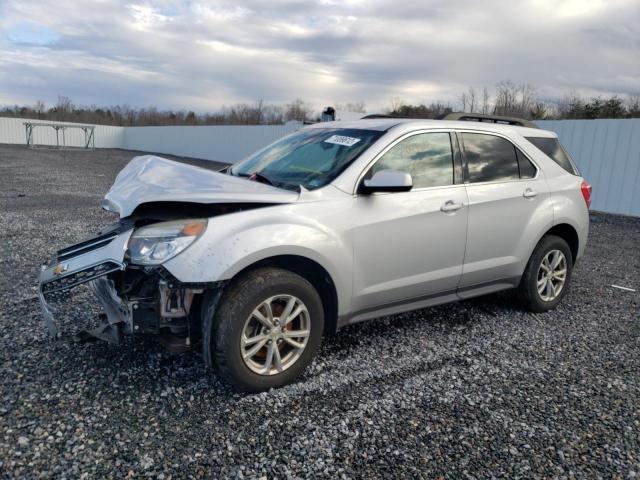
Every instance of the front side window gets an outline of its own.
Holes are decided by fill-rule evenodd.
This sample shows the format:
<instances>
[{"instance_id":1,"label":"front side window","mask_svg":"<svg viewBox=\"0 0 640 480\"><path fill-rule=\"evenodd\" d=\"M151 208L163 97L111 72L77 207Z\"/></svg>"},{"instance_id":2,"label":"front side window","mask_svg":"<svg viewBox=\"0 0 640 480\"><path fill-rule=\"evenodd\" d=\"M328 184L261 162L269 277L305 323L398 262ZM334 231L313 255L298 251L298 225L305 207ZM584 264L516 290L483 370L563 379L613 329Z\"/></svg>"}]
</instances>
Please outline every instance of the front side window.
<instances>
[{"instance_id":1,"label":"front side window","mask_svg":"<svg viewBox=\"0 0 640 480\"><path fill-rule=\"evenodd\" d=\"M236 176L247 177L285 189L296 189L301 186L309 190L320 188L330 183L357 158L385 133L384 131L330 128L312 128L295 132L236 164L230 168L229 173Z\"/></svg>"},{"instance_id":2,"label":"front side window","mask_svg":"<svg viewBox=\"0 0 640 480\"><path fill-rule=\"evenodd\" d=\"M441 133L427 133L414 135L396 144L377 161L368 174L368 178L377 171L389 169L404 171L411 175L414 188L421 188L452 185L454 181L454 171L452 145L449 133Z\"/></svg>"},{"instance_id":3,"label":"front side window","mask_svg":"<svg viewBox=\"0 0 640 480\"><path fill-rule=\"evenodd\" d=\"M475 133L463 133L461 134L468 166L469 181L473 183L512 180L520 178L520 169L516 149L512 143L503 138L491 135ZM528 166L523 163L525 170Z\"/></svg>"}]
</instances>

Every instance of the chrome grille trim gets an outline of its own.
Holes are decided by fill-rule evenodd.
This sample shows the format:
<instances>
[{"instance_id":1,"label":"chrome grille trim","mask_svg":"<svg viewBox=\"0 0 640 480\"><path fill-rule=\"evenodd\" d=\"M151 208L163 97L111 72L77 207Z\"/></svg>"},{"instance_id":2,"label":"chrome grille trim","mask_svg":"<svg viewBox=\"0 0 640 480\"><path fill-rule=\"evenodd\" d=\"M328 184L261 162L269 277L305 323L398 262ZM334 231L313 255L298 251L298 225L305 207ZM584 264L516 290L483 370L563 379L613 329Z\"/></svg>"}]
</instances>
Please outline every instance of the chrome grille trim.
<instances>
[{"instance_id":1,"label":"chrome grille trim","mask_svg":"<svg viewBox=\"0 0 640 480\"><path fill-rule=\"evenodd\" d=\"M41 290L42 294L47 295L64 291L69 290L80 284L85 283L113 272L124 268L124 264L120 264L112 261L107 261L89 267L49 281L41 285Z\"/></svg>"},{"instance_id":2,"label":"chrome grille trim","mask_svg":"<svg viewBox=\"0 0 640 480\"><path fill-rule=\"evenodd\" d=\"M118 232L110 232L108 234L91 239L62 249L57 252L57 258L59 262L84 254L102 247L113 241L118 236Z\"/></svg>"}]
</instances>

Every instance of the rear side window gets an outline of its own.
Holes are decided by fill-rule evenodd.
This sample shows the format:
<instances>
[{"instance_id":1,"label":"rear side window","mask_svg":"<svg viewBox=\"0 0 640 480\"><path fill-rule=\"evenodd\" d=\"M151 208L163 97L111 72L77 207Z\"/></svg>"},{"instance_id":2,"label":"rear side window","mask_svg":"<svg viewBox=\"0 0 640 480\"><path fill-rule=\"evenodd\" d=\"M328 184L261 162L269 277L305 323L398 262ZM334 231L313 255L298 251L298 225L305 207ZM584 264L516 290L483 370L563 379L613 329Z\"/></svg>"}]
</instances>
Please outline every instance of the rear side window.
<instances>
[{"instance_id":1,"label":"rear side window","mask_svg":"<svg viewBox=\"0 0 640 480\"><path fill-rule=\"evenodd\" d=\"M519 179L520 175L516 150L513 144L503 138L491 135L472 133L462 133L462 137L466 159L468 164L469 181L473 183L495 181L503 181L515 179Z\"/></svg>"},{"instance_id":2,"label":"rear side window","mask_svg":"<svg viewBox=\"0 0 640 480\"><path fill-rule=\"evenodd\" d=\"M557 138L539 137L524 137L530 142L565 170L574 175L579 175L579 173Z\"/></svg>"}]
</instances>

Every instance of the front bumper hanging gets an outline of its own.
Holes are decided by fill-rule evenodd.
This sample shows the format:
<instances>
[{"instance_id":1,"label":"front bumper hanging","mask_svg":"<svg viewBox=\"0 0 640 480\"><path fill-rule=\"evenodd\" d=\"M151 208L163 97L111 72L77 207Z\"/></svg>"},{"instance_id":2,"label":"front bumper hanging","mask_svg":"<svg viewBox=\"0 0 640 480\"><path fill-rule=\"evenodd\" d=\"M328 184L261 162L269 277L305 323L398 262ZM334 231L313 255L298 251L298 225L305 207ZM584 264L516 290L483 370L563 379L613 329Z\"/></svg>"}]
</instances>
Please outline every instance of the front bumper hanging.
<instances>
[{"instance_id":1,"label":"front bumper hanging","mask_svg":"<svg viewBox=\"0 0 640 480\"><path fill-rule=\"evenodd\" d=\"M127 313L116 293L112 282L105 277L112 272L126 269L124 258L128 242L133 230L130 224L122 222L91 239L61 250L57 254L53 259L42 265L40 275L40 282L38 295L45 325L50 335L54 336L58 334L60 329L55 320L55 309L49 304L50 300L59 299L63 297L72 289L77 286L92 281L92 289L104 308L110 325L123 320Z\"/></svg>"}]
</instances>

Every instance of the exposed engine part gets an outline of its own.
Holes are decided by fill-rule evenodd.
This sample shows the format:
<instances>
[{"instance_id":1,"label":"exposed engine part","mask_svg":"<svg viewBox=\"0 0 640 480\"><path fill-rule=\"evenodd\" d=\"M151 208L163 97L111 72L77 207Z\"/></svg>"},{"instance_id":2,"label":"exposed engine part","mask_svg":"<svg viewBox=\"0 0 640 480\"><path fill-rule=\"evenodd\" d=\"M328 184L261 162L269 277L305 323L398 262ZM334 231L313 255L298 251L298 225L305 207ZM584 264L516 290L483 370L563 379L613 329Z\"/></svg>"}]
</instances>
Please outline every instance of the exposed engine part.
<instances>
[{"instance_id":1,"label":"exposed engine part","mask_svg":"<svg viewBox=\"0 0 640 480\"><path fill-rule=\"evenodd\" d=\"M164 318L178 318L187 316L189 313L193 299L195 294L203 292L203 289L190 289L186 288L172 289L169 287L166 281L163 280L159 282L158 286L160 294L160 316Z\"/></svg>"}]
</instances>

